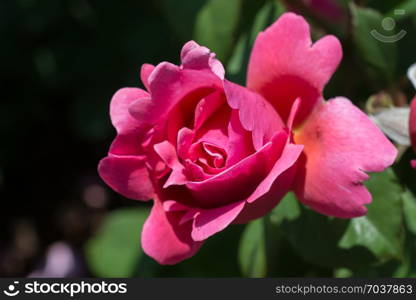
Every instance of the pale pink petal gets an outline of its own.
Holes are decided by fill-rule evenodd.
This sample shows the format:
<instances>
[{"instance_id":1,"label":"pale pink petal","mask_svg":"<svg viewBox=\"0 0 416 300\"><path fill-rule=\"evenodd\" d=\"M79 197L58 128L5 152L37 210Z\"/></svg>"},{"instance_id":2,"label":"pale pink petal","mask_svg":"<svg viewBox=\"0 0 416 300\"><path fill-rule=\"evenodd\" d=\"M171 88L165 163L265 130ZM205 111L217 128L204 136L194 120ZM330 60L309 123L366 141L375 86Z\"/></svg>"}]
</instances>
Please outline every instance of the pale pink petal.
<instances>
[{"instance_id":1,"label":"pale pink petal","mask_svg":"<svg viewBox=\"0 0 416 300\"><path fill-rule=\"evenodd\" d=\"M284 124L275 110L268 102L259 95L243 87L228 81L224 81L224 91L226 95L227 101L232 108L238 110L241 123L244 129L252 132L254 149L259 150L264 144L268 142L276 132L283 130Z\"/></svg>"},{"instance_id":2,"label":"pale pink petal","mask_svg":"<svg viewBox=\"0 0 416 300\"><path fill-rule=\"evenodd\" d=\"M184 45L181 52L181 56L182 66L185 68L200 70L206 69L210 70L215 74L221 79L224 79L225 72L223 67L219 60L215 59L215 54L211 52L208 48L198 45L195 41L190 41Z\"/></svg>"},{"instance_id":3,"label":"pale pink petal","mask_svg":"<svg viewBox=\"0 0 416 300\"><path fill-rule=\"evenodd\" d=\"M182 212L165 212L159 200L156 200L153 207L150 215L143 226L141 238L141 242L143 250L145 253L155 259L159 264L170 265L175 264L192 256L198 251L202 244L203 243L193 241L191 237L192 223L187 223L179 225L180 220L184 213Z\"/></svg>"},{"instance_id":4,"label":"pale pink petal","mask_svg":"<svg viewBox=\"0 0 416 300\"><path fill-rule=\"evenodd\" d=\"M150 64L143 64L141 68L141 70L140 74L141 80L147 91L148 90L149 92L149 86L148 79L150 75L153 71L155 68L156 67Z\"/></svg>"},{"instance_id":5,"label":"pale pink petal","mask_svg":"<svg viewBox=\"0 0 416 300\"><path fill-rule=\"evenodd\" d=\"M297 125L301 123L313 109L320 97L325 85L331 77L340 62L342 55L341 44L335 36L326 36L312 45L309 26L303 17L290 13L286 13L267 29L259 34L255 42L251 55L248 70L247 87L259 93L269 101L278 111L283 120L287 119L293 103L297 97L301 99L300 110L296 120Z\"/></svg>"},{"instance_id":6,"label":"pale pink petal","mask_svg":"<svg viewBox=\"0 0 416 300\"><path fill-rule=\"evenodd\" d=\"M125 197L137 200L149 200L154 196L154 192L152 184L149 178L149 174L145 164L145 158L136 156L121 156L111 155L101 160L98 167L98 171L101 177L111 188Z\"/></svg>"},{"instance_id":7,"label":"pale pink petal","mask_svg":"<svg viewBox=\"0 0 416 300\"><path fill-rule=\"evenodd\" d=\"M218 208L202 210L195 216L193 224L192 235L192 239L195 241L202 241L206 239L216 233L226 228L230 224L231 224L241 211L244 208L245 202L244 200L224 206Z\"/></svg>"},{"instance_id":8,"label":"pale pink petal","mask_svg":"<svg viewBox=\"0 0 416 300\"><path fill-rule=\"evenodd\" d=\"M112 98L110 105L110 115L113 126L116 128L118 134L130 134L134 133L141 128L142 124L141 122L134 118L129 114L129 109L133 102L138 101L140 102L144 99L149 98L149 94L145 91L138 88L122 88L116 92Z\"/></svg>"},{"instance_id":9,"label":"pale pink petal","mask_svg":"<svg viewBox=\"0 0 416 300\"><path fill-rule=\"evenodd\" d=\"M304 203L320 213L341 218L349 218L363 215L368 211L364 205L371 202L371 196L362 181L368 180L368 175L364 172L381 172L393 163L397 154L397 150L369 118L346 98L336 98L327 102L322 102L317 108L302 128L295 135L295 143L304 145L304 163L298 165L298 175L295 182L295 191L300 201Z\"/></svg>"},{"instance_id":10,"label":"pale pink petal","mask_svg":"<svg viewBox=\"0 0 416 300\"><path fill-rule=\"evenodd\" d=\"M132 117L129 113L129 108L133 102L141 103L150 97L148 93L138 88L123 88L116 92L111 101L110 106L110 114L113 125L116 129L118 134L110 148L109 153L117 155L139 155L143 154L142 145L149 129L147 125Z\"/></svg>"}]
</instances>

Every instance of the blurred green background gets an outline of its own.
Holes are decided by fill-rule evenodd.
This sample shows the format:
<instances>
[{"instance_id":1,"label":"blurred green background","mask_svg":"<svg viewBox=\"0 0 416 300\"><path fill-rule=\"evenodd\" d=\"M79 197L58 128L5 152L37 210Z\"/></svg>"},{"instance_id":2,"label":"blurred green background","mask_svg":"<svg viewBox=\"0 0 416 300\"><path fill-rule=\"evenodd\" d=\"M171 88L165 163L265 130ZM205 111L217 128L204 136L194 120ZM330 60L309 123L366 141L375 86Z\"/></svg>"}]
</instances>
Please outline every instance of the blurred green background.
<instances>
[{"instance_id":1,"label":"blurred green background","mask_svg":"<svg viewBox=\"0 0 416 300\"><path fill-rule=\"evenodd\" d=\"M342 41L344 53L343 62L325 91L325 98L341 95L347 97L365 111L370 96L387 98L394 106L405 106L416 93L405 75L408 67L416 61L416 0L389 1L305 0L148 0L105 1L101 0L1 0L0 5L0 83L2 94L0 104L0 195L3 205L0 222L0 276L41 276L54 277L83 276L114 277L140 276L201 277L325 276L398 277L416 276L416 228L415 171L410 168L409 160L416 155L408 148L393 168L374 176L367 184L374 197L367 216L349 221L324 217L303 207L289 194L277 208L266 217L246 225L235 225L208 240L196 256L175 266L159 266L140 250L140 229L150 207L136 201L125 199L109 189L99 178L96 169L99 160L104 157L115 134L108 116L109 101L116 90L126 86L140 86L139 71L142 63L179 62L180 49L185 42L192 39L214 51L225 66L228 79L244 85L248 58L255 36L288 9L306 16L311 25L314 40L326 34L334 34ZM374 28L387 37L405 29L407 36L394 43L381 43L369 34ZM389 16L396 21L394 30L383 29L382 20ZM395 14L397 9L405 10L404 14Z\"/></svg>"}]
</instances>

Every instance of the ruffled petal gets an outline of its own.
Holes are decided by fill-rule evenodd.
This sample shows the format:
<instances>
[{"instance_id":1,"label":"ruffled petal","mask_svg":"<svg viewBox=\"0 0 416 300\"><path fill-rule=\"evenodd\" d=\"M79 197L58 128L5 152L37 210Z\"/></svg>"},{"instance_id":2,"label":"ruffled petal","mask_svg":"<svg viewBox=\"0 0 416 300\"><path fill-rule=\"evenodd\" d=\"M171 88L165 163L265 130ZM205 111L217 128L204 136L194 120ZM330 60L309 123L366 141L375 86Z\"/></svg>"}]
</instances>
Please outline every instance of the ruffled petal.
<instances>
[{"instance_id":1,"label":"ruffled petal","mask_svg":"<svg viewBox=\"0 0 416 300\"><path fill-rule=\"evenodd\" d=\"M303 161L298 167L298 175L295 181L295 191L300 201L323 214L343 218L350 218L364 215L368 211L364 205L371 202L371 195L362 183L370 177L364 172L380 172L393 164L398 151L369 118L346 98L336 98L327 102L322 102L316 109L304 125L295 135L295 143L305 145Z\"/></svg>"},{"instance_id":2,"label":"ruffled petal","mask_svg":"<svg viewBox=\"0 0 416 300\"><path fill-rule=\"evenodd\" d=\"M110 105L110 115L113 126L116 128L118 134L123 134L123 135L135 133L139 130L142 125L142 123L130 115L129 109L133 102L137 101L140 102L145 99L149 98L149 94L145 91L138 88L122 88L116 92L112 98Z\"/></svg>"},{"instance_id":3,"label":"ruffled petal","mask_svg":"<svg viewBox=\"0 0 416 300\"><path fill-rule=\"evenodd\" d=\"M141 121L150 124L154 124L162 121L167 118L168 114L179 103L195 102L198 101L221 87L221 81L214 73L203 70L183 69L177 66L167 62L163 62L156 66L148 78L148 82L151 98L146 102L138 102L132 103L129 110L132 116Z\"/></svg>"},{"instance_id":4,"label":"ruffled petal","mask_svg":"<svg viewBox=\"0 0 416 300\"><path fill-rule=\"evenodd\" d=\"M149 86L148 79L150 75L153 71L155 68L155 66L150 64L143 64L141 68L141 70L140 74L141 80L147 91L148 90L149 92Z\"/></svg>"},{"instance_id":5,"label":"ruffled petal","mask_svg":"<svg viewBox=\"0 0 416 300\"><path fill-rule=\"evenodd\" d=\"M186 185L193 197L195 205L202 208L211 208L225 205L247 199L256 189L263 179L267 176L277 160L280 156L283 149L282 144L287 140L288 136L283 133L280 135L275 135L270 142L266 144L258 151L245 158L222 172L215 175L203 181L194 182L194 181L186 183Z\"/></svg>"},{"instance_id":6,"label":"ruffled petal","mask_svg":"<svg viewBox=\"0 0 416 300\"><path fill-rule=\"evenodd\" d=\"M133 102L142 103L148 100L149 94L141 89L135 88L123 88L116 92L111 101L110 108L110 115L113 125L116 129L118 134L111 146L109 153L117 155L139 155L143 154L142 145L149 129L147 125L132 117L129 112L129 108Z\"/></svg>"},{"instance_id":7,"label":"ruffled petal","mask_svg":"<svg viewBox=\"0 0 416 300\"><path fill-rule=\"evenodd\" d=\"M143 250L145 253L155 259L159 264L170 265L175 264L192 256L198 251L202 244L202 242L196 242L191 239L192 223L186 223L179 225L180 221L184 214L182 211L172 211L166 212L163 208L160 200L156 200L153 207L150 215L143 226L141 238L141 242Z\"/></svg>"},{"instance_id":8,"label":"ruffled petal","mask_svg":"<svg viewBox=\"0 0 416 300\"><path fill-rule=\"evenodd\" d=\"M183 68L199 70L207 69L211 71L215 74L221 79L224 79L225 70L220 61L215 58L215 53L212 53L208 48L201 46L194 41L188 41L183 47L181 53L181 59Z\"/></svg>"},{"instance_id":9,"label":"ruffled petal","mask_svg":"<svg viewBox=\"0 0 416 300\"><path fill-rule=\"evenodd\" d=\"M342 51L341 44L335 36L326 36L312 45L309 26L302 16L291 13L285 13L274 24L259 34L255 42L251 55L248 70L247 86L251 89L258 92L269 101L277 110L282 119L286 121L293 103L298 98L302 98L299 114L296 120L297 124L302 123L318 102L325 85L336 69L342 57Z\"/></svg>"},{"instance_id":10,"label":"ruffled petal","mask_svg":"<svg viewBox=\"0 0 416 300\"><path fill-rule=\"evenodd\" d=\"M163 187L166 188L172 185L183 185L188 181L184 173L184 168L178 159L175 147L168 141L164 141L153 146L155 151L169 168L172 170L170 174Z\"/></svg>"},{"instance_id":11,"label":"ruffled petal","mask_svg":"<svg viewBox=\"0 0 416 300\"><path fill-rule=\"evenodd\" d=\"M121 156L111 155L101 160L98 167L98 171L101 177L111 188L125 197L137 200L149 200L154 196L154 192L148 171L145 165L145 158L136 156Z\"/></svg>"},{"instance_id":12,"label":"ruffled petal","mask_svg":"<svg viewBox=\"0 0 416 300\"><path fill-rule=\"evenodd\" d=\"M222 230L232 223L244 207L246 201L241 201L224 206L218 208L202 210L198 212L194 218L192 233L192 239L195 241L202 241Z\"/></svg>"},{"instance_id":13,"label":"ruffled petal","mask_svg":"<svg viewBox=\"0 0 416 300\"><path fill-rule=\"evenodd\" d=\"M228 81L224 81L224 92L225 92L228 104L234 109L238 110L241 123L244 129L252 132L253 140L253 144L256 150L260 149L263 145L269 141L275 133L283 130L284 124L279 116L271 105L259 95L243 87Z\"/></svg>"}]
</instances>

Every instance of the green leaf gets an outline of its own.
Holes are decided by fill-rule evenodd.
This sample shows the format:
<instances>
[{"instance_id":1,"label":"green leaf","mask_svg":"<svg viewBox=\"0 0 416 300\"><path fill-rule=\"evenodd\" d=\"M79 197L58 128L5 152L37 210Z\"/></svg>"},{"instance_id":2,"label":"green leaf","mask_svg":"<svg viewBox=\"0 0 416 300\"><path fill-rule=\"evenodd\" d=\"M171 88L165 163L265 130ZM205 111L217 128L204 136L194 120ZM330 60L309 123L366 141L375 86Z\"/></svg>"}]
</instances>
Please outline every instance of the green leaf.
<instances>
[{"instance_id":1,"label":"green leaf","mask_svg":"<svg viewBox=\"0 0 416 300\"><path fill-rule=\"evenodd\" d=\"M239 258L240 266L243 274L248 277L264 277L269 275L276 267L279 262L278 256L280 248L282 235L278 227L270 221L270 214L264 217L247 224L240 243Z\"/></svg>"},{"instance_id":2,"label":"green leaf","mask_svg":"<svg viewBox=\"0 0 416 300\"><path fill-rule=\"evenodd\" d=\"M143 254L140 244L141 227L143 226L144 222L148 215L148 209L132 208L124 208L110 213L105 219L97 234L87 242L85 250L88 264L94 275L101 277L125 277L132 276Z\"/></svg>"},{"instance_id":3,"label":"green leaf","mask_svg":"<svg viewBox=\"0 0 416 300\"><path fill-rule=\"evenodd\" d=\"M366 247L377 257L382 261L385 261L392 258L400 259L403 257L404 241L404 237L401 194L402 190L393 171L389 169L384 172L371 175L371 179L365 183L373 197L373 201L368 207L368 211L367 215L357 218L352 219L346 231L339 244L341 248L348 249L360 245Z\"/></svg>"},{"instance_id":4,"label":"green leaf","mask_svg":"<svg viewBox=\"0 0 416 300\"><path fill-rule=\"evenodd\" d=\"M375 78L380 81L383 81L384 84L393 80L396 66L397 46L394 42L385 42L390 39L390 37L394 35L394 30L389 31L384 29L382 26L383 16L378 12L372 9L359 7L352 3L350 4L353 20L353 40L358 54L366 64L363 64L363 69L368 66L370 67L367 71ZM377 34L382 37L375 37ZM387 39L382 38L387 36Z\"/></svg>"},{"instance_id":5,"label":"green leaf","mask_svg":"<svg viewBox=\"0 0 416 300\"><path fill-rule=\"evenodd\" d=\"M288 240L295 251L306 261L315 265L330 268L339 267L357 268L374 260L370 252L363 247L356 247L350 250L339 249L338 244L348 225L348 220L331 218L324 216L299 205L294 193L289 193L273 211L271 215L271 220L276 224L280 224L280 228L283 235Z\"/></svg>"},{"instance_id":6,"label":"green leaf","mask_svg":"<svg viewBox=\"0 0 416 300\"><path fill-rule=\"evenodd\" d=\"M296 219L300 216L301 212L300 207L295 195L294 194L290 192L283 198L279 204L271 213L271 214L270 218L272 223L276 224L280 224L285 220L292 221Z\"/></svg>"},{"instance_id":7,"label":"green leaf","mask_svg":"<svg viewBox=\"0 0 416 300\"><path fill-rule=\"evenodd\" d=\"M235 43L234 34L238 24L242 4L242 0L208 0L201 10L199 12L197 16L194 33L194 38L198 43L211 49L216 54L219 59L225 61L229 54L231 46Z\"/></svg>"},{"instance_id":8,"label":"green leaf","mask_svg":"<svg viewBox=\"0 0 416 300\"><path fill-rule=\"evenodd\" d=\"M410 232L416 235L416 200L413 194L408 190L406 190L402 195L404 217L408 228Z\"/></svg>"},{"instance_id":9,"label":"green leaf","mask_svg":"<svg viewBox=\"0 0 416 300\"><path fill-rule=\"evenodd\" d=\"M240 264L243 274L248 277L259 277L257 278L265 277L267 273L267 265L265 247L265 240L263 223L263 219L258 219L248 224L243 234L242 239L240 244L239 257Z\"/></svg>"}]
</instances>

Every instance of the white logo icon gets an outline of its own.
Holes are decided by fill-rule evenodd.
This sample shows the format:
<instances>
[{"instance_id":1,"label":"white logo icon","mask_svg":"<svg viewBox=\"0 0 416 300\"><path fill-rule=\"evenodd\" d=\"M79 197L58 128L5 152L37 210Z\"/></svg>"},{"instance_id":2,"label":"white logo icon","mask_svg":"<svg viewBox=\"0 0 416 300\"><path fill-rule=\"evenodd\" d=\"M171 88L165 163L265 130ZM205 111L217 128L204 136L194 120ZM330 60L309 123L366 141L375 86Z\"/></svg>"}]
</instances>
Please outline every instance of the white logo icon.
<instances>
[{"instance_id":1,"label":"white logo icon","mask_svg":"<svg viewBox=\"0 0 416 300\"><path fill-rule=\"evenodd\" d=\"M16 290L16 285L20 282L18 281L14 281L14 284L10 284L8 287L8 289L3 291L7 296L11 296L12 297L17 295L21 292L18 290Z\"/></svg>"},{"instance_id":2,"label":"white logo icon","mask_svg":"<svg viewBox=\"0 0 416 300\"><path fill-rule=\"evenodd\" d=\"M369 33L376 39L381 42L388 43L394 43L402 39L407 33L405 30L400 30L397 34L389 36L384 35L380 33L375 29L374 29ZM387 17L383 19L381 24L383 29L387 31L391 31L396 28L396 23L394 19L390 17ZM405 14L405 10L397 9L396 9L394 13L396 15L403 15Z\"/></svg>"}]
</instances>

